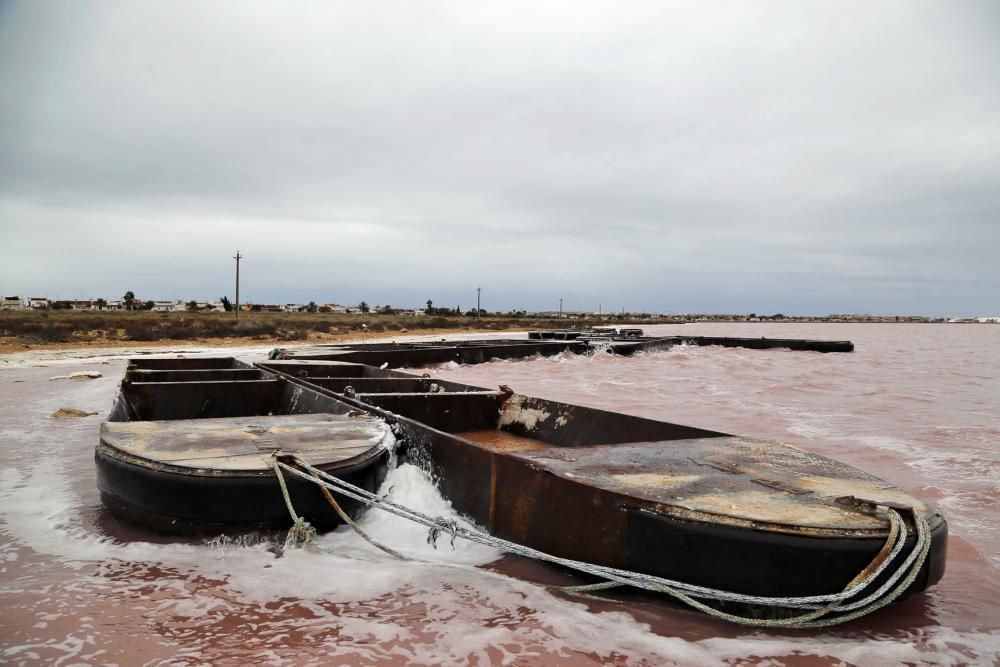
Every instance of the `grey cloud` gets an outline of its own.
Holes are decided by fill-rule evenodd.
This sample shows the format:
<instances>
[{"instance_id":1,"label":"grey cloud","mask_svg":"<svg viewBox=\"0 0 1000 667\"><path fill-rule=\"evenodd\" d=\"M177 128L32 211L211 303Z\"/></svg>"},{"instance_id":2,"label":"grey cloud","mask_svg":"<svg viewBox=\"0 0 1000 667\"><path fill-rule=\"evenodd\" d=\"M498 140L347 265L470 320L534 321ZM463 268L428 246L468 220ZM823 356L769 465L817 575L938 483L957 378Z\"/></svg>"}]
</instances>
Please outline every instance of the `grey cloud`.
<instances>
[{"instance_id":1,"label":"grey cloud","mask_svg":"<svg viewBox=\"0 0 1000 667\"><path fill-rule=\"evenodd\" d=\"M496 300L489 307L552 308L560 296L589 309L603 302L660 310L782 310L786 312L871 311L994 314L1000 278L991 250L1000 246L995 224L1000 207L1000 11L994 3L631 3L310 3L252 6L248 3L21 3L0 5L0 225L20 243L0 249L0 290L112 294L130 288L155 295L208 297L230 290L228 258L238 246L247 253L248 286L263 300L459 301L465 306L478 283Z\"/></svg>"}]
</instances>

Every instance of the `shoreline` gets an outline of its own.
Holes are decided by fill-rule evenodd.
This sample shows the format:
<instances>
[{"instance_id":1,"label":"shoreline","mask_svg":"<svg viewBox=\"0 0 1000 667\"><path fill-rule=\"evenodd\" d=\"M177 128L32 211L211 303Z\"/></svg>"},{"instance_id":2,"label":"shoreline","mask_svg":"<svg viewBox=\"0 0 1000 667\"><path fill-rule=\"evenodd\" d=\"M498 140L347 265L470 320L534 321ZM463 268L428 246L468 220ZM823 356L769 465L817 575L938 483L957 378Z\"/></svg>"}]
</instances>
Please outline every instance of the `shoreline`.
<instances>
[{"instance_id":1,"label":"shoreline","mask_svg":"<svg viewBox=\"0 0 1000 667\"><path fill-rule=\"evenodd\" d=\"M499 329L480 327L465 328L435 328L389 332L383 331L366 333L354 331L346 333L326 334L313 332L305 339L289 340L274 336L260 337L222 337L177 339L165 338L148 341L133 341L102 338L61 342L24 343L15 337L0 337L0 355L8 355L35 352L48 352L78 350L117 350L168 347L195 347L199 348L214 347L287 347L364 341L369 342L385 342L402 338L421 338L460 334L495 334L499 333L522 334L531 329Z\"/></svg>"},{"instance_id":2,"label":"shoreline","mask_svg":"<svg viewBox=\"0 0 1000 667\"><path fill-rule=\"evenodd\" d=\"M325 334L310 335L308 339L289 341L274 337L259 338L245 337L195 339L162 339L151 341L125 341L103 340L25 344L0 338L0 369L50 362L84 361L89 358L102 359L134 355L199 353L214 350L268 350L278 347L293 348L321 344L360 342L374 343L423 341L432 338L451 338L478 335L490 336L505 335L517 336L527 333L530 329L510 329L498 330L480 327L460 329L456 328L422 329L417 332L392 332Z\"/></svg>"}]
</instances>

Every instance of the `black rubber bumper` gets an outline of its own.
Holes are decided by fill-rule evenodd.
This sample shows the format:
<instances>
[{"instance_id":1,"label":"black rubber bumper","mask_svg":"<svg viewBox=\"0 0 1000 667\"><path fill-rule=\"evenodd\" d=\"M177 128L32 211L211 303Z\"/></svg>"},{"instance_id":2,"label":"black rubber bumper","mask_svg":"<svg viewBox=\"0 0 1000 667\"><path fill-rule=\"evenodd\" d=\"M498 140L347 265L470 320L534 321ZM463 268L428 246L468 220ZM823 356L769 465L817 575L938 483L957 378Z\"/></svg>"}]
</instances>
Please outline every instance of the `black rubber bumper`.
<instances>
[{"instance_id":1,"label":"black rubber bumper","mask_svg":"<svg viewBox=\"0 0 1000 667\"><path fill-rule=\"evenodd\" d=\"M768 596L805 596L837 593L873 560L886 541L882 538L861 538L795 535L679 520L633 509L629 514L628 567L678 581L751 595ZM910 595L924 590L941 579L944 573L947 548L948 527L942 517L933 521L930 550L920 572L905 594ZM899 561L915 546L917 537L911 533L907 539ZM873 583L885 582L893 567Z\"/></svg>"},{"instance_id":2,"label":"black rubber bumper","mask_svg":"<svg viewBox=\"0 0 1000 667\"><path fill-rule=\"evenodd\" d=\"M208 475L191 472L155 470L122 460L98 449L95 454L98 487L104 507L117 518L172 534L228 533L289 527L292 522L274 473L242 475ZM342 523L316 485L286 473L285 477L295 512L322 531ZM359 464L326 472L371 492L377 491L386 473L388 453L383 453ZM363 509L360 502L334 494L339 504L351 515Z\"/></svg>"}]
</instances>

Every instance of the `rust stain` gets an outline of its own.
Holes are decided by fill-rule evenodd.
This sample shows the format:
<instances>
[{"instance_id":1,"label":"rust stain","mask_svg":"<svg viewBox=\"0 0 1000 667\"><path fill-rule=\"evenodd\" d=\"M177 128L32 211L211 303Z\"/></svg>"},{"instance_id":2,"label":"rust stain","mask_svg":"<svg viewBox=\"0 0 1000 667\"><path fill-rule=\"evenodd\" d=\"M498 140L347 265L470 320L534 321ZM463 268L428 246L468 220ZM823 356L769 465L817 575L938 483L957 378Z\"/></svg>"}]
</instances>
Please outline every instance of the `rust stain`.
<instances>
[{"instance_id":1,"label":"rust stain","mask_svg":"<svg viewBox=\"0 0 1000 667\"><path fill-rule=\"evenodd\" d=\"M509 451L526 451L547 449L552 446L539 440L517 435L501 430L486 430L484 431L477 431L456 433L455 435L475 442L494 452Z\"/></svg>"},{"instance_id":2,"label":"rust stain","mask_svg":"<svg viewBox=\"0 0 1000 667\"><path fill-rule=\"evenodd\" d=\"M490 486L489 506L488 525L491 531L495 528L495 523L497 494L496 490L497 484L497 465L496 458L494 455L490 460L491 469Z\"/></svg>"}]
</instances>

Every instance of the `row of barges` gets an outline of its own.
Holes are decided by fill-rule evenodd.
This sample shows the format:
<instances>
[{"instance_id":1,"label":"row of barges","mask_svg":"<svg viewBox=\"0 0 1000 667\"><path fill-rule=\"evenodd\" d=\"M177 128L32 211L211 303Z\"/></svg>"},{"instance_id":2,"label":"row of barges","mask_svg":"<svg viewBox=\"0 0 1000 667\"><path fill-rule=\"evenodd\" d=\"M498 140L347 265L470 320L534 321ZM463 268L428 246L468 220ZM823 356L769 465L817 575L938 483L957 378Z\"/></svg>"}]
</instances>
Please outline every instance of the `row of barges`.
<instances>
[{"instance_id":1,"label":"row of barges","mask_svg":"<svg viewBox=\"0 0 1000 667\"><path fill-rule=\"evenodd\" d=\"M755 596L821 596L838 592L880 554L890 532L883 508L899 508L907 522L904 554L917 543L917 519L931 529L931 548L906 593L921 592L943 576L948 526L939 512L888 482L841 463L790 445L521 395L508 388L481 388L397 369L451 361L467 363L580 350L587 339L539 337L535 339L325 346L275 351L268 360L251 366L232 358L149 358L130 361L96 452L98 488L111 514L167 533L228 532L287 527L291 521L274 474L274 453L293 456L357 487L376 492L395 453L426 465L455 509L495 536L557 556ZM341 522L317 486L289 477L286 487L299 515L323 530ZM599 349L634 352L642 336L601 336ZM364 508L350 497L337 497L349 515Z\"/></svg>"}]
</instances>

